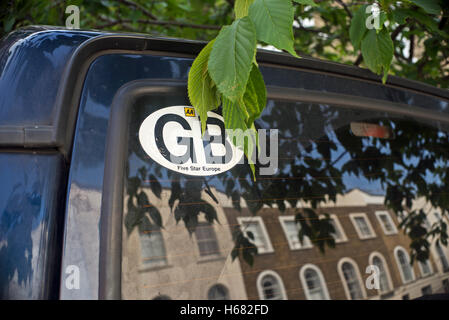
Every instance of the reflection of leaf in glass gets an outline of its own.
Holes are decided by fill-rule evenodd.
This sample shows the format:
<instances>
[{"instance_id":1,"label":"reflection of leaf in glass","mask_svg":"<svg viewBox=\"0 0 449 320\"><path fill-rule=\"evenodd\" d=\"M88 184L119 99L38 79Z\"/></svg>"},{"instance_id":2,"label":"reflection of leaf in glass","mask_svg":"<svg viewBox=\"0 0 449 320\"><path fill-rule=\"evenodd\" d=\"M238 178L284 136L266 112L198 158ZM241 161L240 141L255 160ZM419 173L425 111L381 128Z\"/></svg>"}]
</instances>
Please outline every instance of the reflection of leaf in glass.
<instances>
[{"instance_id":1,"label":"reflection of leaf in glass","mask_svg":"<svg viewBox=\"0 0 449 320\"><path fill-rule=\"evenodd\" d=\"M257 246L249 240L241 230L239 226L235 226L233 229L232 236L234 242L234 246L231 252L231 257L233 261L241 255L243 259L248 265L253 266L254 258L258 253ZM249 230L246 235L254 240L254 235Z\"/></svg>"},{"instance_id":2,"label":"reflection of leaf in glass","mask_svg":"<svg viewBox=\"0 0 449 320\"><path fill-rule=\"evenodd\" d=\"M140 187L141 181L139 178L135 177L129 177L127 181L127 192L129 196L133 195L137 193L137 189Z\"/></svg>"},{"instance_id":3,"label":"reflection of leaf in glass","mask_svg":"<svg viewBox=\"0 0 449 320\"><path fill-rule=\"evenodd\" d=\"M307 236L314 245L318 246L320 252L324 254L325 252L326 245L331 248L335 248L335 241L331 234L336 231L330 221L328 214L324 214L325 218L324 219L320 219L317 213L312 209L306 208L302 208L302 214L299 210L296 214L295 218L295 222L300 225L298 233L298 237L301 243L305 242L304 241L304 237Z\"/></svg>"},{"instance_id":4,"label":"reflection of leaf in glass","mask_svg":"<svg viewBox=\"0 0 449 320\"><path fill-rule=\"evenodd\" d=\"M126 214L124 222L127 230L128 235L130 235L134 228L139 225L144 215L144 211L134 207L130 207L128 206L127 214Z\"/></svg>"},{"instance_id":5,"label":"reflection of leaf in glass","mask_svg":"<svg viewBox=\"0 0 449 320\"><path fill-rule=\"evenodd\" d=\"M235 190L236 191L233 191L231 195L232 203L234 208L239 211L241 210L240 201L240 195L239 191Z\"/></svg>"},{"instance_id":6,"label":"reflection of leaf in glass","mask_svg":"<svg viewBox=\"0 0 449 320\"><path fill-rule=\"evenodd\" d=\"M148 197L144 191L141 191L137 196L137 202L140 208L144 208L148 207L149 203Z\"/></svg>"},{"instance_id":7,"label":"reflection of leaf in glass","mask_svg":"<svg viewBox=\"0 0 449 320\"><path fill-rule=\"evenodd\" d=\"M151 231L153 231L153 224L152 224L147 216L144 216L141 220L139 224L138 229L140 233L145 233L150 235L151 237Z\"/></svg>"},{"instance_id":8,"label":"reflection of leaf in glass","mask_svg":"<svg viewBox=\"0 0 449 320\"><path fill-rule=\"evenodd\" d=\"M181 192L181 186L179 182L177 181L172 181L171 186L171 190L170 188L171 193L168 202L169 205L171 210L173 209L174 204L177 199L179 199Z\"/></svg>"},{"instance_id":9,"label":"reflection of leaf in glass","mask_svg":"<svg viewBox=\"0 0 449 320\"><path fill-rule=\"evenodd\" d=\"M219 202L217 198L216 198L207 182L206 178L204 181L206 186L206 188L204 190L212 199L215 203L219 204Z\"/></svg>"},{"instance_id":10,"label":"reflection of leaf in glass","mask_svg":"<svg viewBox=\"0 0 449 320\"><path fill-rule=\"evenodd\" d=\"M153 193L160 199L161 197L162 188L161 185L154 175L150 175L149 177L150 181L150 187Z\"/></svg>"},{"instance_id":11,"label":"reflection of leaf in glass","mask_svg":"<svg viewBox=\"0 0 449 320\"><path fill-rule=\"evenodd\" d=\"M145 181L147 176L147 170L145 166L143 166L138 169L138 174L140 175L140 179L143 181Z\"/></svg>"},{"instance_id":12,"label":"reflection of leaf in glass","mask_svg":"<svg viewBox=\"0 0 449 320\"><path fill-rule=\"evenodd\" d=\"M287 210L285 201L295 209L300 201L310 204L310 208L296 211L296 221L301 227L298 237L302 243L305 236L323 253L329 248L335 247L335 241L331 234L335 231L329 219L317 219L321 204L336 200L337 195L343 195L349 191L343 176L352 176L362 188L373 183L379 184L385 196L385 206L397 213L411 207L418 196L424 196L436 208L441 208L446 217L449 200L445 195L448 189L449 164L449 140L446 132L402 118L390 118L384 114L333 108L326 105L301 104L295 103L287 108L280 108L272 101L268 101L267 111L255 124L260 128L284 128L279 138L280 161L278 173L274 176L258 176L256 182L252 181L251 172L247 165L239 165L224 173L207 179L189 177L170 171L166 174L171 179L169 205L177 222L183 221L190 233L194 232L200 214L204 214L207 221L212 222L217 219L215 207L201 198L203 190L216 202L208 183L218 189L231 199L232 207L241 212L241 199L245 203L251 214L256 215L264 205L283 211ZM426 232L410 217L401 226L410 237L412 256L420 259L428 254L429 235L447 242L447 229L441 225ZM352 136L349 126L351 121L368 121L372 123L380 123L395 129L395 138L391 140ZM239 256L247 263L253 263L257 251L251 241L243 235L234 238L234 249L231 254L234 259ZM128 193L138 194L136 184L141 182L134 177L128 180ZM410 212L411 216L420 216L417 212ZM150 176L151 180L157 181L157 177ZM430 173L434 178L428 179Z\"/></svg>"},{"instance_id":13,"label":"reflection of leaf in glass","mask_svg":"<svg viewBox=\"0 0 449 320\"><path fill-rule=\"evenodd\" d=\"M148 211L152 220L159 228L163 228L162 218L160 213L158 210L158 209L153 206L152 206L148 208Z\"/></svg>"}]
</instances>

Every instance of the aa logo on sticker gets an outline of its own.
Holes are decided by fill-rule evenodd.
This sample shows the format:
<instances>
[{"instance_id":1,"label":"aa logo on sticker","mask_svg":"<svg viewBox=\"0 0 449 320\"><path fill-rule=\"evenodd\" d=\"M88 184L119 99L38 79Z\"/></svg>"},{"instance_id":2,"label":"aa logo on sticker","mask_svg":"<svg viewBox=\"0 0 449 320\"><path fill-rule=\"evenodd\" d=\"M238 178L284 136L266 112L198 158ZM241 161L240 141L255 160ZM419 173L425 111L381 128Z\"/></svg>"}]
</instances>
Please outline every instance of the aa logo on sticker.
<instances>
[{"instance_id":1,"label":"aa logo on sticker","mask_svg":"<svg viewBox=\"0 0 449 320\"><path fill-rule=\"evenodd\" d=\"M156 111L149 115L142 123L139 130L139 140L144 151L155 161L168 169L189 175L200 176L214 175L227 171L239 163L243 156L243 151L233 145L226 133L222 116L209 110L206 131L203 137L201 133L201 125L199 117L195 116L194 108L187 106L170 106Z\"/></svg>"},{"instance_id":2,"label":"aa logo on sticker","mask_svg":"<svg viewBox=\"0 0 449 320\"><path fill-rule=\"evenodd\" d=\"M195 112L194 108L190 107L184 107L184 110L185 116L190 117L195 117Z\"/></svg>"}]
</instances>

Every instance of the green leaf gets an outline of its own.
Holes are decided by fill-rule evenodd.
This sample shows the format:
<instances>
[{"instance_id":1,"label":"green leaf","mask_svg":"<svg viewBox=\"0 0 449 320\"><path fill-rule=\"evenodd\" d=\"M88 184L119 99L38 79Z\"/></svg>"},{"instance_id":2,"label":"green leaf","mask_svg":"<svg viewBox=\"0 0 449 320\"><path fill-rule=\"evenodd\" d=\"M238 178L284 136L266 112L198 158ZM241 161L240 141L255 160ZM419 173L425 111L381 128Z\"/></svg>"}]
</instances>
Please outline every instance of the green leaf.
<instances>
[{"instance_id":1,"label":"green leaf","mask_svg":"<svg viewBox=\"0 0 449 320\"><path fill-rule=\"evenodd\" d=\"M429 29L429 31L439 33L440 35L441 30L439 30L438 25L438 24L434 18L434 17L428 15L418 10L406 9L401 10L409 17L414 18L419 21L419 23L423 25Z\"/></svg>"},{"instance_id":2,"label":"green leaf","mask_svg":"<svg viewBox=\"0 0 449 320\"><path fill-rule=\"evenodd\" d=\"M220 105L220 100L215 86L208 72L208 60L215 40L212 40L203 48L193 63L188 76L188 94L191 104L195 109L201 120L202 132L205 132L207 117L207 112L215 109Z\"/></svg>"},{"instance_id":3,"label":"green leaf","mask_svg":"<svg viewBox=\"0 0 449 320\"><path fill-rule=\"evenodd\" d=\"M12 28L15 22L15 17L11 17L9 18L5 21L4 22L4 29L5 33L8 33Z\"/></svg>"},{"instance_id":4,"label":"green leaf","mask_svg":"<svg viewBox=\"0 0 449 320\"><path fill-rule=\"evenodd\" d=\"M285 50L294 56L298 57L294 49L293 31L292 26L293 26L294 10L291 1L281 0L255 0L249 9L249 16L254 23L257 34L257 39L273 46L281 50Z\"/></svg>"},{"instance_id":5,"label":"green leaf","mask_svg":"<svg viewBox=\"0 0 449 320\"><path fill-rule=\"evenodd\" d=\"M257 150L261 150L259 142L259 138L257 130L254 124L254 121L249 127L253 132L254 137L255 135L255 140L257 148ZM254 172L254 168L252 168L253 174Z\"/></svg>"},{"instance_id":6,"label":"green leaf","mask_svg":"<svg viewBox=\"0 0 449 320\"><path fill-rule=\"evenodd\" d=\"M235 21L229 26L223 27L216 39L210 54L208 65L209 73L212 79L223 96L232 101L236 101L241 98L245 90L248 79L256 52L256 32L253 24L248 17L244 17Z\"/></svg>"},{"instance_id":7,"label":"green leaf","mask_svg":"<svg viewBox=\"0 0 449 320\"><path fill-rule=\"evenodd\" d=\"M313 7L319 6L312 0L292 0L295 2L299 4L305 5L309 5Z\"/></svg>"},{"instance_id":8,"label":"green leaf","mask_svg":"<svg viewBox=\"0 0 449 320\"><path fill-rule=\"evenodd\" d=\"M390 36L387 30L383 28L378 34L375 29L371 29L373 30L369 30L367 34L363 40L361 46L363 58L365 63L370 70L377 74L381 74L383 69L384 76L382 80L385 83L388 72L393 56L394 50L394 46Z\"/></svg>"},{"instance_id":9,"label":"green leaf","mask_svg":"<svg viewBox=\"0 0 449 320\"><path fill-rule=\"evenodd\" d=\"M244 152L247 157L253 174L253 178L255 178L255 172L254 163L249 159L252 159L256 143L257 131L255 131L254 126L249 128L246 124L248 119L242 106L242 102L233 102L223 97L223 105L222 105L224 121L228 136L234 145L244 151Z\"/></svg>"},{"instance_id":10,"label":"green leaf","mask_svg":"<svg viewBox=\"0 0 449 320\"><path fill-rule=\"evenodd\" d=\"M237 102L234 102L226 98L223 98L223 102L222 106L223 110L223 116L226 130L227 129L235 130L239 129L243 131L247 130L246 122L246 118L241 108L239 107ZM230 140L233 141L233 139Z\"/></svg>"},{"instance_id":11,"label":"green leaf","mask_svg":"<svg viewBox=\"0 0 449 320\"><path fill-rule=\"evenodd\" d=\"M239 19L248 15L248 11L249 7L254 1L255 0L236 0L234 6L234 8L236 19Z\"/></svg>"},{"instance_id":12,"label":"green leaf","mask_svg":"<svg viewBox=\"0 0 449 320\"><path fill-rule=\"evenodd\" d=\"M380 13L379 20L380 18L379 24L380 28L383 28L384 24L388 19L386 12L382 11Z\"/></svg>"},{"instance_id":13,"label":"green leaf","mask_svg":"<svg viewBox=\"0 0 449 320\"><path fill-rule=\"evenodd\" d=\"M351 42L355 50L359 50L360 48L360 44L367 31L366 24L366 20L368 16L366 13L366 9L367 5L363 5L356 11L351 20L351 23L349 33Z\"/></svg>"},{"instance_id":14,"label":"green leaf","mask_svg":"<svg viewBox=\"0 0 449 320\"><path fill-rule=\"evenodd\" d=\"M439 0L408 0L410 1L416 5L424 9L427 13L432 14L438 15L441 11L441 8L439 4Z\"/></svg>"},{"instance_id":15,"label":"green leaf","mask_svg":"<svg viewBox=\"0 0 449 320\"><path fill-rule=\"evenodd\" d=\"M253 64L250 75L243 98L243 102L249 115L247 122L247 127L251 127L255 119L259 117L266 105L266 98L267 94L265 85L263 77L258 67L254 64Z\"/></svg>"},{"instance_id":16,"label":"green leaf","mask_svg":"<svg viewBox=\"0 0 449 320\"><path fill-rule=\"evenodd\" d=\"M395 22L401 25L405 23L406 23L406 19L410 16L409 15L404 9L398 8L392 11L393 19Z\"/></svg>"}]
</instances>

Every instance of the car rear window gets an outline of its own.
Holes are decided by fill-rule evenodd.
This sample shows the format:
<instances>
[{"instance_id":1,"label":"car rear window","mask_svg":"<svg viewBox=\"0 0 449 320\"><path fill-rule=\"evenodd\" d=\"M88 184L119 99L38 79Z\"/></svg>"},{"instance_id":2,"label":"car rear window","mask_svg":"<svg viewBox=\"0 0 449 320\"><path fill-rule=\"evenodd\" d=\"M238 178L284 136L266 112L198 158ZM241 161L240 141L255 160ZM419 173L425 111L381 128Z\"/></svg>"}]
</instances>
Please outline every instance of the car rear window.
<instances>
[{"instance_id":1,"label":"car rear window","mask_svg":"<svg viewBox=\"0 0 449 320\"><path fill-rule=\"evenodd\" d=\"M429 217L440 212L446 206L449 146L447 122L443 119L439 122L411 118L400 114L296 101L270 100L256 126L267 137L270 163L257 163L255 182L248 163L234 163L232 158L227 166L203 165L210 155L219 163L227 152L239 153L217 138L225 136L220 111L209 117L208 130L199 145L194 131L199 129L198 115L189 108L185 96L153 96L139 98L130 110L128 129L128 144L124 194L121 291L124 299L358 299L400 299L404 296L414 298L430 292L437 293L447 289L448 252L448 247L431 245L430 255L425 262L412 261L411 239L401 231L400 223L412 212L426 211ZM276 169L270 174L261 174L261 168L274 164ZM168 165L167 159L177 159L178 163ZM440 220L429 221L429 228Z\"/></svg>"}]
</instances>

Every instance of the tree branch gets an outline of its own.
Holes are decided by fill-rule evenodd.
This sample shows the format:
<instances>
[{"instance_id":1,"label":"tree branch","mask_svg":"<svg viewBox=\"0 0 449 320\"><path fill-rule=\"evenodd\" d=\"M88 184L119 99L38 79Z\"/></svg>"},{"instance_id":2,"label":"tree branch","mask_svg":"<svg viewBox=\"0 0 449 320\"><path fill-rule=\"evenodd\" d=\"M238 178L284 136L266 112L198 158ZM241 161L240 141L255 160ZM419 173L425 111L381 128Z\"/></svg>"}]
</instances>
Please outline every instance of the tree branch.
<instances>
[{"instance_id":1,"label":"tree branch","mask_svg":"<svg viewBox=\"0 0 449 320\"><path fill-rule=\"evenodd\" d=\"M401 31L405 28L409 21L407 18L407 22L404 24L398 26L391 34L391 38L394 42L396 38Z\"/></svg>"},{"instance_id":2,"label":"tree branch","mask_svg":"<svg viewBox=\"0 0 449 320\"><path fill-rule=\"evenodd\" d=\"M350 18L352 18L352 14L347 5L341 0L336 0L337 3L341 5L346 12Z\"/></svg>"},{"instance_id":3,"label":"tree branch","mask_svg":"<svg viewBox=\"0 0 449 320\"><path fill-rule=\"evenodd\" d=\"M345 156L348 152L348 150L346 150L340 154L337 159L333 161L330 165L332 167L342 159L344 155Z\"/></svg>"},{"instance_id":4,"label":"tree branch","mask_svg":"<svg viewBox=\"0 0 449 320\"><path fill-rule=\"evenodd\" d=\"M296 21L298 23L299 27L297 27L293 26L293 29L296 30L301 30L316 33L321 33L325 34L325 32L320 31L322 30L311 28L307 28L303 26L298 18Z\"/></svg>"},{"instance_id":5,"label":"tree branch","mask_svg":"<svg viewBox=\"0 0 449 320\"><path fill-rule=\"evenodd\" d=\"M361 53L360 53L357 58L355 62L354 63L355 66L359 66L363 59L363 57Z\"/></svg>"},{"instance_id":6,"label":"tree branch","mask_svg":"<svg viewBox=\"0 0 449 320\"><path fill-rule=\"evenodd\" d=\"M414 48L415 36L412 34L410 37L410 41L409 54L408 61L411 62L412 62L414 54Z\"/></svg>"},{"instance_id":7,"label":"tree branch","mask_svg":"<svg viewBox=\"0 0 449 320\"><path fill-rule=\"evenodd\" d=\"M394 55L398 61L399 61L406 64L410 62L402 55L397 52L395 50Z\"/></svg>"},{"instance_id":8,"label":"tree branch","mask_svg":"<svg viewBox=\"0 0 449 320\"><path fill-rule=\"evenodd\" d=\"M131 6L142 11L142 13L149 17L150 19L154 20L158 20L158 18L145 8L141 5L130 0L121 0L119 1L126 5Z\"/></svg>"},{"instance_id":9,"label":"tree branch","mask_svg":"<svg viewBox=\"0 0 449 320\"><path fill-rule=\"evenodd\" d=\"M226 1L230 6L230 7L234 8L234 4L235 4L234 0L226 0Z\"/></svg>"},{"instance_id":10,"label":"tree branch","mask_svg":"<svg viewBox=\"0 0 449 320\"><path fill-rule=\"evenodd\" d=\"M423 69L427 62L428 58L427 54L424 51L424 54L420 61L419 62L417 66L417 69L418 79L423 79Z\"/></svg>"},{"instance_id":11,"label":"tree branch","mask_svg":"<svg viewBox=\"0 0 449 320\"><path fill-rule=\"evenodd\" d=\"M443 29L448 20L448 17L444 17L444 15L441 19L441 20L438 27L440 30L444 30Z\"/></svg>"},{"instance_id":12,"label":"tree branch","mask_svg":"<svg viewBox=\"0 0 449 320\"><path fill-rule=\"evenodd\" d=\"M208 30L220 30L222 26L208 25L194 24L185 22L173 21L148 20L137 20L137 22L144 24L154 25L169 26L173 26L185 28L190 28ZM102 29L110 27L115 25L135 22L130 19L111 20L99 17L102 21L106 21L107 23L103 25L97 26L98 29Z\"/></svg>"}]
</instances>

